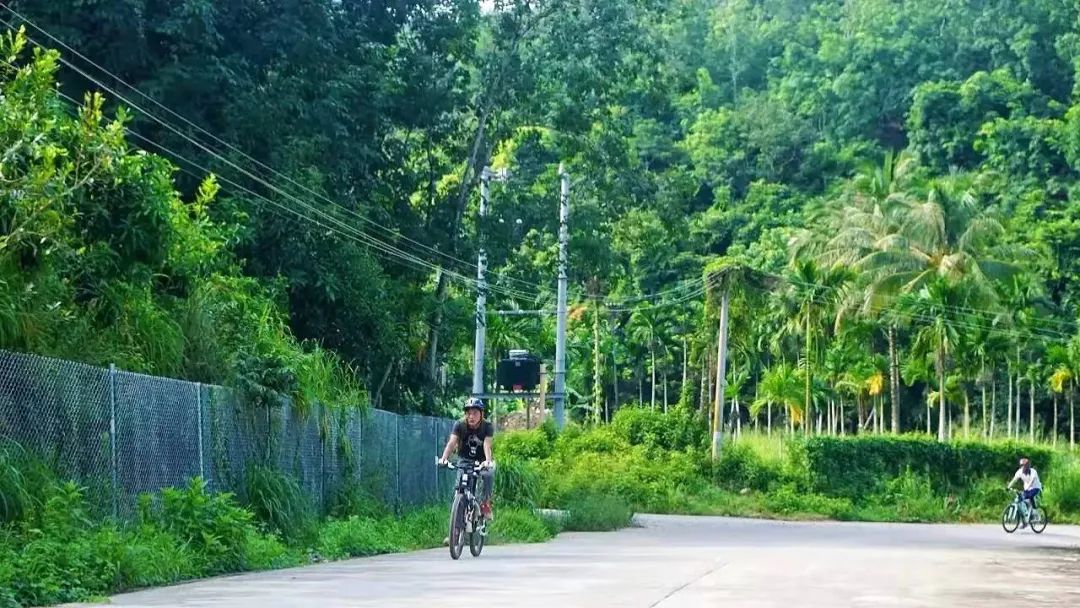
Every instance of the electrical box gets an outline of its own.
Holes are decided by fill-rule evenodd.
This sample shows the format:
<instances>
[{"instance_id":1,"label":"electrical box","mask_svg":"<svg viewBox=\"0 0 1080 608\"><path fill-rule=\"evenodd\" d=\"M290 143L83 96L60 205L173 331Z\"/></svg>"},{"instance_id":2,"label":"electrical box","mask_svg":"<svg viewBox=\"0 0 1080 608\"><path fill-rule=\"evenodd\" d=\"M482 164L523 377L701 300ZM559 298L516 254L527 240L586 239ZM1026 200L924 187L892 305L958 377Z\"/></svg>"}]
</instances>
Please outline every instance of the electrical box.
<instances>
[{"instance_id":1,"label":"electrical box","mask_svg":"<svg viewBox=\"0 0 1080 608\"><path fill-rule=\"evenodd\" d=\"M497 365L496 375L499 388L506 391L517 392L526 392L535 390L540 385L540 374L541 362L539 358L524 350L511 350L509 358L500 360Z\"/></svg>"}]
</instances>

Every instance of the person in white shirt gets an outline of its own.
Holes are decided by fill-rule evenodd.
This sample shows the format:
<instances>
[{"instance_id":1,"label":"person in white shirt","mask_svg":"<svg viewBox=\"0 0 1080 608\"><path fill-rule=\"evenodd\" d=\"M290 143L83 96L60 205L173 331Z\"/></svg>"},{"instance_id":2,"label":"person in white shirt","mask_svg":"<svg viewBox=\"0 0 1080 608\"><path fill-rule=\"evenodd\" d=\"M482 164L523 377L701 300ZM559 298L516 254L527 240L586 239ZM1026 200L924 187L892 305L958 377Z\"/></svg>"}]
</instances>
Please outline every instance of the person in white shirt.
<instances>
[{"instance_id":1,"label":"person in white shirt","mask_svg":"<svg viewBox=\"0 0 1080 608\"><path fill-rule=\"evenodd\" d=\"M1023 482L1023 505L1025 506L1022 523L1022 527L1026 527L1027 521L1029 517L1030 510L1025 508L1029 500L1033 509L1036 506L1035 499L1042 491L1042 485L1036 470L1031 467L1030 461L1026 458L1021 458L1019 462L1020 467L1017 471L1007 487L1011 490L1014 484L1019 480Z\"/></svg>"}]
</instances>

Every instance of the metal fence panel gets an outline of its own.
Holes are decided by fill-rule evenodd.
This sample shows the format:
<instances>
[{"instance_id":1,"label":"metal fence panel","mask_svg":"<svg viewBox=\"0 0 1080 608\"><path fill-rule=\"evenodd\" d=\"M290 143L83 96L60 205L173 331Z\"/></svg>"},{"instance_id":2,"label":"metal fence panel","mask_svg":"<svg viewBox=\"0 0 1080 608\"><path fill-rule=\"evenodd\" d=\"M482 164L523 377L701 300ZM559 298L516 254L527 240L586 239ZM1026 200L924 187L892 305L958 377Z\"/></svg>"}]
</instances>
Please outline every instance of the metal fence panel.
<instances>
[{"instance_id":1,"label":"metal fence panel","mask_svg":"<svg viewBox=\"0 0 1080 608\"><path fill-rule=\"evenodd\" d=\"M395 507L401 505L399 488L398 465L398 436L397 427L400 416L392 413L373 409L363 420L360 448L360 474L365 486L374 496Z\"/></svg>"},{"instance_id":2,"label":"metal fence panel","mask_svg":"<svg viewBox=\"0 0 1080 608\"><path fill-rule=\"evenodd\" d=\"M116 424L116 466L120 508L131 508L140 493L156 491L161 488L183 486L191 478L199 475L199 390L198 384L117 371L113 379L114 385Z\"/></svg>"},{"instance_id":3,"label":"metal fence panel","mask_svg":"<svg viewBox=\"0 0 1080 608\"><path fill-rule=\"evenodd\" d=\"M107 369L31 355L0 351L0 442L15 443L43 460L63 479L71 479L85 486L91 503L105 513L130 514L137 494L185 484L193 477L203 475L212 490L242 494L246 474L252 465L269 465L294 476L319 507L326 510L335 490L354 483L395 508L445 501L452 489L453 475L436 470L433 460L441 451L452 426L452 420L419 416L402 416L384 411L341 410L324 415L317 405L301 416L287 402L270 408L250 406L231 389Z\"/></svg>"},{"instance_id":4,"label":"metal fence panel","mask_svg":"<svg viewBox=\"0 0 1080 608\"><path fill-rule=\"evenodd\" d=\"M110 421L109 370L48 358L0 351L0 441L13 442L40 458L62 478L78 480L86 486L90 494L108 503L112 484L112 450Z\"/></svg>"}]
</instances>

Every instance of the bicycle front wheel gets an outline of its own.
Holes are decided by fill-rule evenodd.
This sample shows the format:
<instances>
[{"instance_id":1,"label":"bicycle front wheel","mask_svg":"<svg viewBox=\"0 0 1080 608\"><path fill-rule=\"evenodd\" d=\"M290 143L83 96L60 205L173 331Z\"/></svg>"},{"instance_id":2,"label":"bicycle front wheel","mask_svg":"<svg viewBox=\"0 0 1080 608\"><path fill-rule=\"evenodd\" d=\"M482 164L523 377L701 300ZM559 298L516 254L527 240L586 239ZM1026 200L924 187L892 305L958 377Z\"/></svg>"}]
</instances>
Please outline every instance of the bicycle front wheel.
<instances>
[{"instance_id":1,"label":"bicycle front wheel","mask_svg":"<svg viewBox=\"0 0 1080 608\"><path fill-rule=\"evenodd\" d=\"M470 535L470 551L473 557L479 557L484 547L486 536L486 523L483 519L482 514L473 521L473 530ZM479 513L480 509L478 508L474 510L474 514Z\"/></svg>"},{"instance_id":2,"label":"bicycle front wheel","mask_svg":"<svg viewBox=\"0 0 1080 608\"><path fill-rule=\"evenodd\" d=\"M449 536L449 546L451 558L455 560L459 559L463 550L465 541L465 521L466 501L463 495L457 494L452 504L450 515Z\"/></svg>"},{"instance_id":3,"label":"bicycle front wheel","mask_svg":"<svg viewBox=\"0 0 1080 608\"><path fill-rule=\"evenodd\" d=\"M1005 531L1010 534L1016 531L1020 522L1019 512L1015 504L1010 504L1004 511L1002 517L1002 526Z\"/></svg>"},{"instance_id":4,"label":"bicycle front wheel","mask_svg":"<svg viewBox=\"0 0 1080 608\"><path fill-rule=\"evenodd\" d=\"M1046 528L1048 521L1045 511L1041 508L1036 508L1032 510L1030 522L1031 530L1037 534L1041 534Z\"/></svg>"}]
</instances>

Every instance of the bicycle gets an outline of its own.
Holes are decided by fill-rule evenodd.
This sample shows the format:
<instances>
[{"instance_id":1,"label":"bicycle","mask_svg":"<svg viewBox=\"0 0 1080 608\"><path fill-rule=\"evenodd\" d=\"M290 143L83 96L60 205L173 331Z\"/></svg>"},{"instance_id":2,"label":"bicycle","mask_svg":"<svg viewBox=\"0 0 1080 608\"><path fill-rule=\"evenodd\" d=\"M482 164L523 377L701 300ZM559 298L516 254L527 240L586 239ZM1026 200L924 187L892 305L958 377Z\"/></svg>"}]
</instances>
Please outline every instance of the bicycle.
<instances>
[{"instance_id":1,"label":"bicycle","mask_svg":"<svg viewBox=\"0 0 1080 608\"><path fill-rule=\"evenodd\" d=\"M454 498L451 505L448 538L451 558L458 560L463 550L466 534L469 538L470 553L475 557L479 557L483 549L487 534L486 521L482 514L476 490L480 472L485 468L479 463L470 463L464 468L459 460L458 464L450 463L445 465L448 469L460 471L456 484Z\"/></svg>"},{"instance_id":2,"label":"bicycle","mask_svg":"<svg viewBox=\"0 0 1080 608\"><path fill-rule=\"evenodd\" d=\"M1002 525L1004 530L1010 534L1016 531L1021 522L1024 501L1022 492L1014 490L1009 490L1014 494L1014 498L1005 509L1002 515ZM1038 507L1033 504L1028 510L1026 522L1036 534L1041 534L1045 529L1047 525L1047 518L1044 509Z\"/></svg>"}]
</instances>

